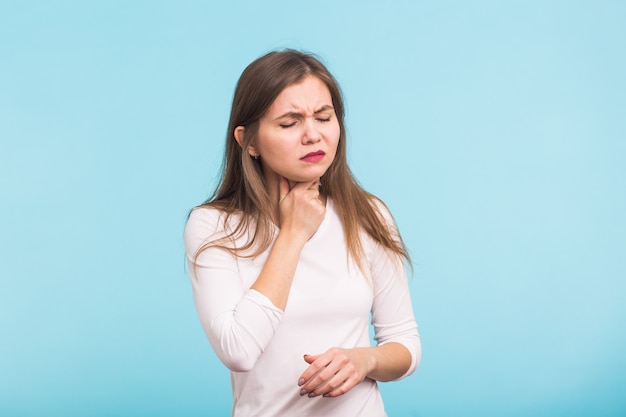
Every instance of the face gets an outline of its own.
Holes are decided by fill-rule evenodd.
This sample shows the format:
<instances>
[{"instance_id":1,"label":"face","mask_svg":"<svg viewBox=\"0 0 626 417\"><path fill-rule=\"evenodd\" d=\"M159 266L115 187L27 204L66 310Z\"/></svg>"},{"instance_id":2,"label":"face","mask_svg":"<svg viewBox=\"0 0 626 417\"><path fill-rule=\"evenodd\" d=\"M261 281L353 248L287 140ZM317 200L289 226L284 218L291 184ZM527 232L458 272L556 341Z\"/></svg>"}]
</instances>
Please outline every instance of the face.
<instances>
[{"instance_id":1,"label":"face","mask_svg":"<svg viewBox=\"0 0 626 417\"><path fill-rule=\"evenodd\" d=\"M326 85L317 77L309 76L300 82L287 87L281 92L260 120L257 137L248 149L250 155L259 155L268 187L274 186L281 176L293 182L304 182L319 179L328 169L335 157L340 135L340 127L333 107L330 93Z\"/></svg>"}]
</instances>

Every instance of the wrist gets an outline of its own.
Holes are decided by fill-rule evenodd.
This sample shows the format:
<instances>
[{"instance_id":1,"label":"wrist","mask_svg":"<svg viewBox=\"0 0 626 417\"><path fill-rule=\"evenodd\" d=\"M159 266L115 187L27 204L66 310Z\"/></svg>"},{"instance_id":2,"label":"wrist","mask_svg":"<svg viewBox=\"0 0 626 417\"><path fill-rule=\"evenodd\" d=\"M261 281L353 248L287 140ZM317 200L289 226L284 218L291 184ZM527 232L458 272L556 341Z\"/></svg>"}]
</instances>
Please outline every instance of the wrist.
<instances>
[{"instance_id":1,"label":"wrist","mask_svg":"<svg viewBox=\"0 0 626 417\"><path fill-rule=\"evenodd\" d=\"M367 377L371 379L375 379L372 376L374 373L375 375L378 368L378 364L379 362L377 352L375 347L372 347L371 350L370 354L368 356L367 367L368 365Z\"/></svg>"},{"instance_id":2,"label":"wrist","mask_svg":"<svg viewBox=\"0 0 626 417\"><path fill-rule=\"evenodd\" d=\"M288 228L281 228L278 234L276 241L283 241L289 244L290 246L295 247L302 249L308 240L310 236L306 236L304 233L295 231Z\"/></svg>"},{"instance_id":3,"label":"wrist","mask_svg":"<svg viewBox=\"0 0 626 417\"><path fill-rule=\"evenodd\" d=\"M363 347L359 348L352 348L357 353L359 360L361 371L365 378L376 379L374 376L377 372L379 361L377 349L376 347Z\"/></svg>"}]
</instances>

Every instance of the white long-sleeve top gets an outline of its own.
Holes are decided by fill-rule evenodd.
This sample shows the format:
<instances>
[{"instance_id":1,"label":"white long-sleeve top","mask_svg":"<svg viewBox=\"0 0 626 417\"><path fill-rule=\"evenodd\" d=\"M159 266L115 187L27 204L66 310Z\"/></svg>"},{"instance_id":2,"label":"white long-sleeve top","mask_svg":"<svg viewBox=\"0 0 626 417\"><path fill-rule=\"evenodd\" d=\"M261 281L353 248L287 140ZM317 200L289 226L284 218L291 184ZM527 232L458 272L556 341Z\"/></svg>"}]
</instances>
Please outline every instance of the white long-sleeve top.
<instances>
[{"instance_id":1,"label":"white long-sleeve top","mask_svg":"<svg viewBox=\"0 0 626 417\"><path fill-rule=\"evenodd\" d=\"M413 313L405 268L402 261L382 248L367 236L362 236L365 252L365 275L348 257L341 221L329 198L325 217L314 236L304 246L294 277L285 311L275 307L266 296L250 288L257 278L269 254L269 249L254 259L238 257L223 249L212 247L204 250L196 257L199 248L207 242L223 236L225 228L222 211L210 208L198 208L192 211L185 230L185 244L195 304L201 323L216 354L231 371L234 417L308 416L375 417L386 416L376 381L366 379L342 396L333 398L300 396L299 377L309 365L303 359L304 354L318 355L333 347L351 348L370 346L369 329L370 314L377 344L397 342L405 346L411 354L412 364L403 377L412 373L420 361L421 345Z\"/></svg>"}]
</instances>

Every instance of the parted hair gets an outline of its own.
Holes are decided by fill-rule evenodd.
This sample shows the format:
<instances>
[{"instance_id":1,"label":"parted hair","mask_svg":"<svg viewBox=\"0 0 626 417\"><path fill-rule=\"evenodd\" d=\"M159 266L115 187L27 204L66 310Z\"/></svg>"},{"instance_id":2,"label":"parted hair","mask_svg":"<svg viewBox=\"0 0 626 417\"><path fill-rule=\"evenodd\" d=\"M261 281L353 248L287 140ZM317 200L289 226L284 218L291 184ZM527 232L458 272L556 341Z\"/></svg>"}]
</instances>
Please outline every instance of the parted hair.
<instances>
[{"instance_id":1,"label":"parted hair","mask_svg":"<svg viewBox=\"0 0 626 417\"><path fill-rule=\"evenodd\" d=\"M226 144L219 183L212 196L199 207L213 207L225 213L224 225L230 224L234 214L237 219L227 231L225 238L205 243L195 256L208 247L215 246L228 250L236 256L254 257L266 250L271 244L273 236L272 209L260 161L252 158L246 150L258 133L259 121L280 93L287 87L300 82L309 76L315 76L328 87L340 129L340 136L334 161L320 180L320 194L332 199L343 225L345 241L349 256L362 268L364 251L359 233L364 232L388 251L410 262L410 258L402 239L394 224L389 222L382 211L387 209L380 200L363 189L355 179L347 163L343 97L338 84L326 67L314 55L294 50L288 49L269 53L254 61L245 68L236 86L226 137ZM234 131L239 126L246 127L241 147L234 137ZM246 244L234 246L235 240L247 235Z\"/></svg>"}]
</instances>

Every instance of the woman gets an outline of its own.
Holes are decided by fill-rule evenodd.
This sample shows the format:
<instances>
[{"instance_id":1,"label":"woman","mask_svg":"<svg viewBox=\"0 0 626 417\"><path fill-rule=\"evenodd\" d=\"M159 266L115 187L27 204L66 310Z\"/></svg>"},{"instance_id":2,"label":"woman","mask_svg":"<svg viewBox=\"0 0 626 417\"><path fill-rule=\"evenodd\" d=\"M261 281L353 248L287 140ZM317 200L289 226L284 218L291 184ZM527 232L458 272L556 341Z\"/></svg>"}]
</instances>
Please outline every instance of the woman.
<instances>
[{"instance_id":1,"label":"woman","mask_svg":"<svg viewBox=\"0 0 626 417\"><path fill-rule=\"evenodd\" d=\"M338 85L326 68L313 56L291 50L269 53L250 64L244 71L236 87L227 135L224 169L219 186L209 201L191 211L184 235L195 303L201 322L211 344L220 359L232 372L233 416L386 416L376 381L398 380L413 372L421 358L421 345L413 315L404 264L409 258L389 212L379 200L359 187L347 166L343 103ZM377 346L370 346L368 321L371 313Z\"/></svg>"}]
</instances>

